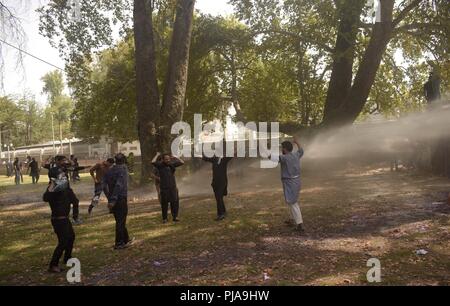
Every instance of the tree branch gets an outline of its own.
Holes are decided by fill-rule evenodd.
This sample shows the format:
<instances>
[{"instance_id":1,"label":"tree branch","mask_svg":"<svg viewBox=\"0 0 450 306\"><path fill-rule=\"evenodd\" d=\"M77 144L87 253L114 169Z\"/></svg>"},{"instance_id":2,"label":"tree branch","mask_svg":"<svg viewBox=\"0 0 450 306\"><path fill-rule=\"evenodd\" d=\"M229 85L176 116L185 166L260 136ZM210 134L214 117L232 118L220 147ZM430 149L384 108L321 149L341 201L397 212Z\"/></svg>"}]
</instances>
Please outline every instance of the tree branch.
<instances>
[{"instance_id":1,"label":"tree branch","mask_svg":"<svg viewBox=\"0 0 450 306\"><path fill-rule=\"evenodd\" d=\"M294 37L294 38L301 39L302 41L310 43L319 47L330 53L334 53L334 48L331 47L323 43L318 42L313 39L303 36L301 34L283 30L269 29L271 30L265 30L259 31L252 33L248 36L253 37L263 34L277 34Z\"/></svg>"},{"instance_id":2,"label":"tree branch","mask_svg":"<svg viewBox=\"0 0 450 306\"><path fill-rule=\"evenodd\" d=\"M394 28L398 25L406 18L409 13L419 5L422 0L414 0L400 12L393 22L393 26Z\"/></svg>"},{"instance_id":3,"label":"tree branch","mask_svg":"<svg viewBox=\"0 0 450 306\"><path fill-rule=\"evenodd\" d=\"M400 32L413 30L428 29L445 29L445 26L441 24L437 24L419 23L411 23L413 24L408 24L398 27L395 31L396 33Z\"/></svg>"}]
</instances>

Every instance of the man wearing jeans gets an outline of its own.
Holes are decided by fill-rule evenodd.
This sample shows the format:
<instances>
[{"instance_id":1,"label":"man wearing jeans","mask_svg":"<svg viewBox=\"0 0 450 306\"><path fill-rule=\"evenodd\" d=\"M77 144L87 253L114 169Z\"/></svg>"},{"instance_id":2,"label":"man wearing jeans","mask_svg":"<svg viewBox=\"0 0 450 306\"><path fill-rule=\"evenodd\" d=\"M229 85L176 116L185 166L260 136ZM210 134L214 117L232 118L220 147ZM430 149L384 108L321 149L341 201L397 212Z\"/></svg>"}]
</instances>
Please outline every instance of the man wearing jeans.
<instances>
[{"instance_id":1,"label":"man wearing jeans","mask_svg":"<svg viewBox=\"0 0 450 306\"><path fill-rule=\"evenodd\" d=\"M126 164L126 158L122 153L115 156L115 166L111 167L109 171L104 175L103 181L106 195L108 199L108 207L115 218L116 226L115 244L114 249L118 250L126 248L132 245L135 239L130 239L128 233L126 226L126 222L128 211L127 195L128 187L128 172Z\"/></svg>"}]
</instances>

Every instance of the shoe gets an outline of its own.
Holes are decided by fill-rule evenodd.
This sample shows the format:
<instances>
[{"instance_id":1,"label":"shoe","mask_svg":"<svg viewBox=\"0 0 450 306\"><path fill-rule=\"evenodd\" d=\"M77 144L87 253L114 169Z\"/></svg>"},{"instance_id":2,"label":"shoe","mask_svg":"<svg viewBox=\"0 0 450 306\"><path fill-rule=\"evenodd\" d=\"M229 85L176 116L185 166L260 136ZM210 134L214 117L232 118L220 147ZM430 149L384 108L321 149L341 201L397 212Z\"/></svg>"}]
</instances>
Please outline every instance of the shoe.
<instances>
[{"instance_id":1,"label":"shoe","mask_svg":"<svg viewBox=\"0 0 450 306\"><path fill-rule=\"evenodd\" d=\"M114 248L114 250L120 250L125 249L125 244L118 244L120 245L115 245Z\"/></svg>"},{"instance_id":2,"label":"shoe","mask_svg":"<svg viewBox=\"0 0 450 306\"><path fill-rule=\"evenodd\" d=\"M297 226L295 231L299 234L302 235L305 235L306 234L304 228L302 224L300 224L298 225Z\"/></svg>"},{"instance_id":3,"label":"shoe","mask_svg":"<svg viewBox=\"0 0 450 306\"><path fill-rule=\"evenodd\" d=\"M80 219L73 219L73 224L76 225L80 225L84 222Z\"/></svg>"},{"instance_id":4,"label":"shoe","mask_svg":"<svg viewBox=\"0 0 450 306\"><path fill-rule=\"evenodd\" d=\"M88 214L91 215L92 213L92 209L93 211L94 206L91 204L88 209Z\"/></svg>"},{"instance_id":5,"label":"shoe","mask_svg":"<svg viewBox=\"0 0 450 306\"><path fill-rule=\"evenodd\" d=\"M54 267L50 267L48 270L49 273L56 273L54 274L59 273L60 273L63 271L57 266L52 266Z\"/></svg>"},{"instance_id":6,"label":"shoe","mask_svg":"<svg viewBox=\"0 0 450 306\"><path fill-rule=\"evenodd\" d=\"M164 219L162 223L164 224L168 223L168 219Z\"/></svg>"},{"instance_id":7,"label":"shoe","mask_svg":"<svg viewBox=\"0 0 450 306\"><path fill-rule=\"evenodd\" d=\"M291 226L295 225L293 221L291 220L287 220L283 222L285 223L283 224L289 225L287 226Z\"/></svg>"},{"instance_id":8,"label":"shoe","mask_svg":"<svg viewBox=\"0 0 450 306\"><path fill-rule=\"evenodd\" d=\"M174 217L173 222L178 223L176 222L180 222L181 221L177 218L175 218Z\"/></svg>"},{"instance_id":9,"label":"shoe","mask_svg":"<svg viewBox=\"0 0 450 306\"><path fill-rule=\"evenodd\" d=\"M222 221L227 217L224 215L220 215L222 216L218 216L215 220L216 221Z\"/></svg>"},{"instance_id":10,"label":"shoe","mask_svg":"<svg viewBox=\"0 0 450 306\"><path fill-rule=\"evenodd\" d=\"M132 238L125 244L124 243L124 248L128 248L132 246L136 241L136 240L134 237Z\"/></svg>"}]
</instances>

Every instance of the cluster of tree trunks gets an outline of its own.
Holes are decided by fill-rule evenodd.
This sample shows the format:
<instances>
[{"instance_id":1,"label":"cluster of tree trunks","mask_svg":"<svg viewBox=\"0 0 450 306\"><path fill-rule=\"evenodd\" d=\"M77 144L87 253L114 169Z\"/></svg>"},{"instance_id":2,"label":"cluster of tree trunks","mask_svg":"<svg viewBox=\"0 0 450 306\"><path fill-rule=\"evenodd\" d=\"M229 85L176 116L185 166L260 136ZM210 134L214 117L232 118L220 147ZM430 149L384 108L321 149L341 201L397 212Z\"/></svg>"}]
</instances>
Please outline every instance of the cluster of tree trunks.
<instances>
[{"instance_id":1,"label":"cluster of tree trunks","mask_svg":"<svg viewBox=\"0 0 450 306\"><path fill-rule=\"evenodd\" d=\"M157 78L156 56L152 15L155 9L153 0L135 0L133 13L135 42L137 102L138 128L142 154L142 168L141 183L145 184L148 180L152 170L151 161L156 152L169 151L171 140L170 129L174 123L181 120L185 104L185 96L188 72L189 53L191 38L195 0L181 0L177 1L176 13L169 56L167 77L164 86L163 96L161 98Z\"/></svg>"},{"instance_id":2,"label":"cluster of tree trunks","mask_svg":"<svg viewBox=\"0 0 450 306\"><path fill-rule=\"evenodd\" d=\"M380 2L381 6L381 21L374 24L372 30L372 34L370 40L353 81L353 67L355 59L355 48L358 30L360 25L360 17L364 8L364 1L350 0L341 2L343 3L339 9L341 15L337 38L334 53L333 67L328 92L327 99L325 105L324 116L322 125L326 127L353 123L357 118L363 109L371 90L384 53L392 37L396 25L401 20L393 20L394 0L385 0Z\"/></svg>"}]
</instances>

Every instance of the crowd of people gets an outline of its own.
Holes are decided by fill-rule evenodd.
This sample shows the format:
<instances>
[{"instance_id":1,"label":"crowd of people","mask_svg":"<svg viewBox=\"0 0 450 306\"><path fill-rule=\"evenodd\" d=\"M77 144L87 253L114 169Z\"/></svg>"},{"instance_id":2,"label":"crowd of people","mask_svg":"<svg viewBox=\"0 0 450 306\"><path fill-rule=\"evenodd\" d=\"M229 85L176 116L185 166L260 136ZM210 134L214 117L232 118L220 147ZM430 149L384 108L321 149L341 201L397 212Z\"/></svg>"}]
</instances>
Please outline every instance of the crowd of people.
<instances>
[{"instance_id":1,"label":"crowd of people","mask_svg":"<svg viewBox=\"0 0 450 306\"><path fill-rule=\"evenodd\" d=\"M35 157L27 156L23 163L18 157L14 158L14 161L5 162L6 172L6 177L14 177L14 181L16 185L24 184L24 174L30 176L32 180L32 184L39 184L40 175L42 168L49 169L50 165L55 164L55 157L50 157L44 161L42 167L39 163ZM70 158L69 177L72 182L80 181L80 177L79 172L87 168L88 167L81 167L78 162L78 159L73 155L71 155Z\"/></svg>"},{"instance_id":2,"label":"crowd of people","mask_svg":"<svg viewBox=\"0 0 450 306\"><path fill-rule=\"evenodd\" d=\"M75 234L70 217L70 211L72 206L74 221L78 220L79 216L78 200L70 185L70 170L73 170L74 162L63 156L56 156L51 162L47 162L43 167L49 170L49 184L43 197L44 201L49 203L52 212L51 221L55 233L58 239L58 243L53 253L48 272L55 273L61 272L59 264L62 257L65 264L72 256L72 251L75 240ZM128 204L128 189L130 174L130 166L125 155L120 153L115 156L97 164L90 168L90 174L94 182L94 195L88 209L89 215L93 213L94 208L99 204L100 198L103 192L107 198L109 212L114 216L116 224L114 250L121 250L131 247L136 240L129 235L127 228ZM282 154L270 157L270 159L281 164L281 178L285 199L291 214L291 220L285 221L290 224L295 223L297 233L304 235L303 220L299 204L299 198L301 186L300 169L300 160L305 153L296 138L293 143L289 142L282 142ZM162 154L158 153L152 161L154 171L152 175L157 191L162 213L162 223L169 223L169 206L173 223L180 222L180 198L175 174L177 169L185 164L183 160L168 153ZM233 157L220 157L216 156L211 158L204 156L202 160L212 164L212 187L216 201L217 211L216 221L222 221L228 216L224 199L228 194L228 181L227 172L228 166ZM294 145L298 147L294 151Z\"/></svg>"}]
</instances>

